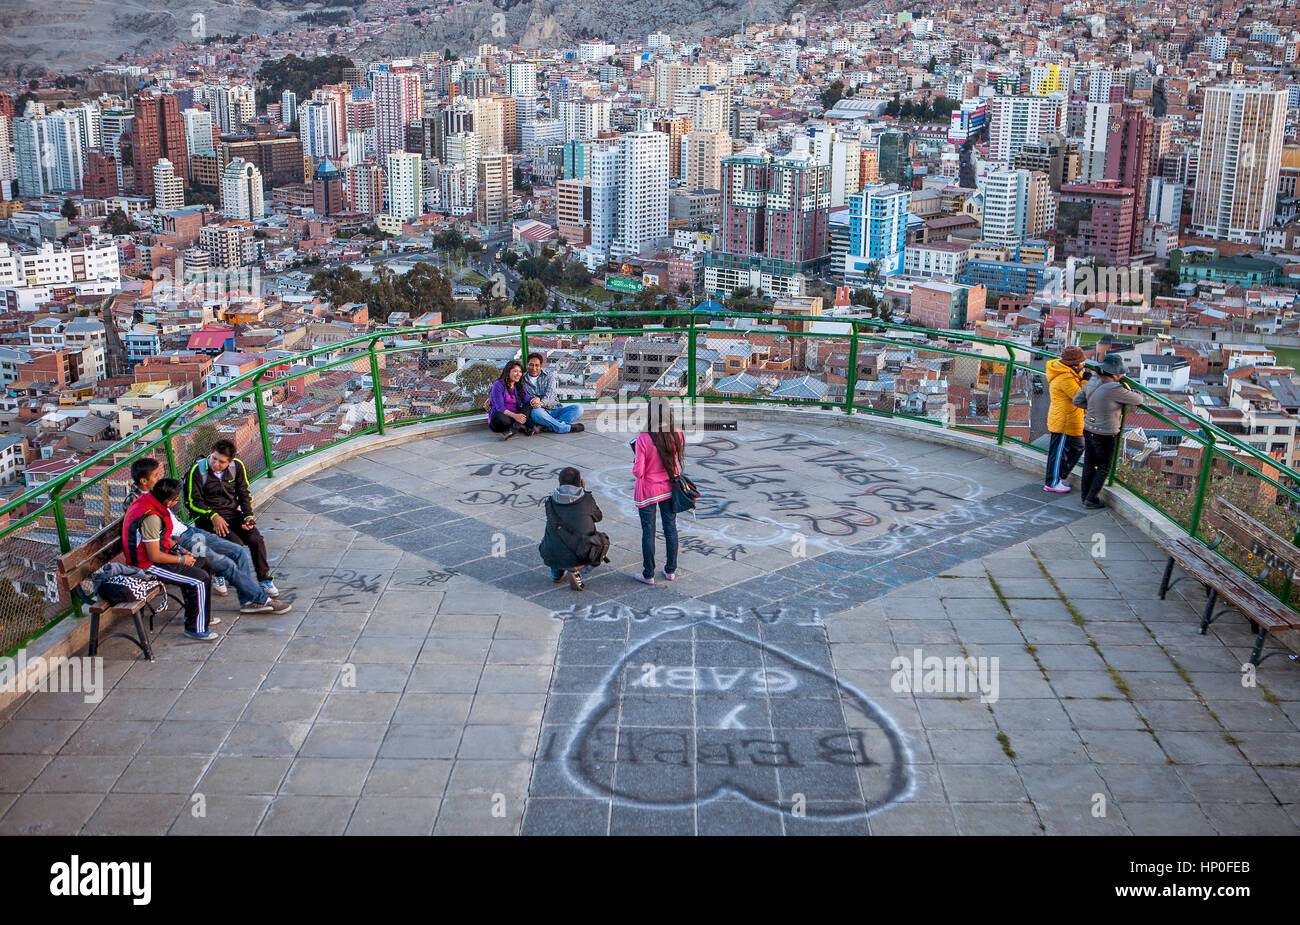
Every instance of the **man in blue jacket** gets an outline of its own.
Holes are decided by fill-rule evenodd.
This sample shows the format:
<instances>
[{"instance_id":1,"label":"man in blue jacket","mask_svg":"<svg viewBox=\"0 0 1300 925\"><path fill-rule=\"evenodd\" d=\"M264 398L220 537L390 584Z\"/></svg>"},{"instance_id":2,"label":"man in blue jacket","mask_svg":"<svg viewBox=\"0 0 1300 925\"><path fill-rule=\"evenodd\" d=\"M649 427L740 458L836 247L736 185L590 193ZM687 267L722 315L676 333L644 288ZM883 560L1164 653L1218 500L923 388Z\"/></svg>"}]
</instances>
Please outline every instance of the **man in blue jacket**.
<instances>
[{"instance_id":1,"label":"man in blue jacket","mask_svg":"<svg viewBox=\"0 0 1300 925\"><path fill-rule=\"evenodd\" d=\"M561 405L557 397L555 377L544 370L545 354L530 352L523 381L531 406L530 417L532 421L557 433L581 432L586 428L579 421L583 413L581 405Z\"/></svg>"}]
</instances>

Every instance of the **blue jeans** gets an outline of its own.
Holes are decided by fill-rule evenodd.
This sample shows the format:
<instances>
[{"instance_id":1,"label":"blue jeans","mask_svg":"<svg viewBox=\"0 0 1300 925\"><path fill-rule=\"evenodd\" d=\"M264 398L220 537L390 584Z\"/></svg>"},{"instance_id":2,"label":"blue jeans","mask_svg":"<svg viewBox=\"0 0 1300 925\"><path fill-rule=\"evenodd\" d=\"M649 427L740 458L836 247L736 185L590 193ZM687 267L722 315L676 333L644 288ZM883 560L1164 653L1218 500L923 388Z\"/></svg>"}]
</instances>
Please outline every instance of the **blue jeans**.
<instances>
[{"instance_id":1,"label":"blue jeans","mask_svg":"<svg viewBox=\"0 0 1300 925\"><path fill-rule=\"evenodd\" d=\"M198 528L191 527L175 539L176 544L198 555L206 556L211 563L214 575L227 580L234 585L241 605L263 603L269 598L257 580L249 548Z\"/></svg>"},{"instance_id":2,"label":"blue jeans","mask_svg":"<svg viewBox=\"0 0 1300 925\"><path fill-rule=\"evenodd\" d=\"M533 421L557 433L568 433L571 429L571 425L583 416L583 408L579 405L570 405L562 406L550 411L542 407L532 409L530 417Z\"/></svg>"},{"instance_id":3,"label":"blue jeans","mask_svg":"<svg viewBox=\"0 0 1300 925\"><path fill-rule=\"evenodd\" d=\"M671 497L658 502L638 509L642 532L643 577L653 578L655 570L655 511L658 507L666 548L666 556L665 571L671 573L677 571L678 547L678 534L676 524L676 514L673 510Z\"/></svg>"},{"instance_id":4,"label":"blue jeans","mask_svg":"<svg viewBox=\"0 0 1300 925\"><path fill-rule=\"evenodd\" d=\"M562 569L551 568L550 570L552 579L557 582L566 574L566 570Z\"/></svg>"}]
</instances>

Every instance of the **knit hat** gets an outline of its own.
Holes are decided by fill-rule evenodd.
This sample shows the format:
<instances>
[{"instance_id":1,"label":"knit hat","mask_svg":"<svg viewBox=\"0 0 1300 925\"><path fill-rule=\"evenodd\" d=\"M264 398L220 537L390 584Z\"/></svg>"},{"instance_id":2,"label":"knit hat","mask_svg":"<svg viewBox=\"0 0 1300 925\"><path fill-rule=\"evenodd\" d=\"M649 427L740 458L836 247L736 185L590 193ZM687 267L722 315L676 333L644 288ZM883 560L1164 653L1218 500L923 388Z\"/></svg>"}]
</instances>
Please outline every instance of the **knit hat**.
<instances>
[{"instance_id":1,"label":"knit hat","mask_svg":"<svg viewBox=\"0 0 1300 925\"><path fill-rule=\"evenodd\" d=\"M1078 346L1072 345L1066 347L1062 352L1060 358L1061 362L1069 366L1073 366L1085 361L1085 356L1084 351Z\"/></svg>"}]
</instances>

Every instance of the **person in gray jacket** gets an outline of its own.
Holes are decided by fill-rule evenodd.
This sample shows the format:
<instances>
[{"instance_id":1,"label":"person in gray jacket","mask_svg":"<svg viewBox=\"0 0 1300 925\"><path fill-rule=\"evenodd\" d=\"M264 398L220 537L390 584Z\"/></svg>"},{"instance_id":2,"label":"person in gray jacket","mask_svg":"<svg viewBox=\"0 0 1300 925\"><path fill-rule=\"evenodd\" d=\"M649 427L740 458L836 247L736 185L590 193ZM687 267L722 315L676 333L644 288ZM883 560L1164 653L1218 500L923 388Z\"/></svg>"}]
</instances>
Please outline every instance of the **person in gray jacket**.
<instances>
[{"instance_id":1,"label":"person in gray jacket","mask_svg":"<svg viewBox=\"0 0 1300 925\"><path fill-rule=\"evenodd\" d=\"M1142 403L1142 396L1125 385L1123 363L1118 355L1110 354L1105 357L1098 368L1097 375L1073 396L1073 404L1086 410L1084 429L1085 452L1082 473L1081 495L1083 507L1090 509L1099 509L1106 506L1097 498L1107 478L1117 439L1120 432L1123 405L1136 406Z\"/></svg>"},{"instance_id":2,"label":"person in gray jacket","mask_svg":"<svg viewBox=\"0 0 1300 925\"><path fill-rule=\"evenodd\" d=\"M545 356L541 353L529 353L523 384L531 406L530 417L532 421L556 433L582 432L585 428L579 421L583 413L582 405L561 405L557 397L555 376L544 371Z\"/></svg>"}]
</instances>

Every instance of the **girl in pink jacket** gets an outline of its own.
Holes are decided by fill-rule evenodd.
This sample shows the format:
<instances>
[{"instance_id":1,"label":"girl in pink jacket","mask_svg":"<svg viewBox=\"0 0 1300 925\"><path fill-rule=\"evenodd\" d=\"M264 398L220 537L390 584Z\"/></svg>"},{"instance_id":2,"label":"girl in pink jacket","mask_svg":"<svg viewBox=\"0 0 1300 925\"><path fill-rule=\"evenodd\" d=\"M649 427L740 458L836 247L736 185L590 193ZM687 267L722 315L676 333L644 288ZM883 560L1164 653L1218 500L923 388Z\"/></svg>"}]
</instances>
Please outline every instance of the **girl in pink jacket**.
<instances>
[{"instance_id":1,"label":"girl in pink jacket","mask_svg":"<svg viewBox=\"0 0 1300 925\"><path fill-rule=\"evenodd\" d=\"M684 445L684 435L676 428L670 404L661 397L651 401L646 431L640 434L635 441L633 474L635 478L634 498L640 517L642 532L643 571L634 577L643 584L654 585L655 561L655 510L659 511L666 547L665 578L670 581L675 579L678 555L678 536L675 513L672 508L672 476L680 474Z\"/></svg>"}]
</instances>

